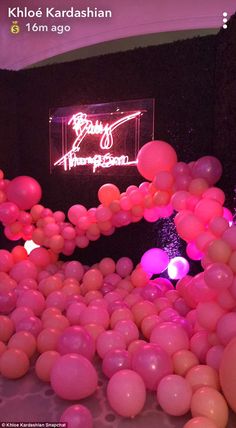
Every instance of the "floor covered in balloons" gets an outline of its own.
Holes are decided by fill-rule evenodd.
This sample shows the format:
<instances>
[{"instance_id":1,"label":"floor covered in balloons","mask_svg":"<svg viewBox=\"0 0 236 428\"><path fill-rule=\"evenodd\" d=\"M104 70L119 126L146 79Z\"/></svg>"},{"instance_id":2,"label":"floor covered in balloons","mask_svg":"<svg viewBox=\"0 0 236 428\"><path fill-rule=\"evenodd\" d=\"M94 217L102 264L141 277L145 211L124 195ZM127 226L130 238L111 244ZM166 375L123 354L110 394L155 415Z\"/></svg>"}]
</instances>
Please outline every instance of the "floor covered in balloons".
<instances>
[{"instance_id":1,"label":"floor covered in balloons","mask_svg":"<svg viewBox=\"0 0 236 428\"><path fill-rule=\"evenodd\" d=\"M0 220L4 227L4 234L10 240L33 240L36 247L28 251L23 245L17 245L10 251L0 249L0 416L2 422L27 422L26 427L48 428L47 423L68 423L68 428L144 427L179 428L232 428L236 426L236 413L231 413L230 408L236 410L235 392L236 326L236 226L231 212L224 206L225 196L223 191L215 185L222 175L222 165L216 157L206 156L190 164L178 162L174 149L166 142L154 140L143 146L138 155L138 171L147 180L138 186L131 185L122 194L117 186L107 183L98 189L99 207L89 209L79 204L73 205L66 214L40 205L41 187L33 177L19 176L9 182L2 172L1 187ZM102 235L111 236L116 229L144 219L150 223L170 216L175 212L176 233L186 242L186 253L190 261L201 262L202 271L195 275L189 274L189 262L183 257L171 257L166 249L154 247L145 251L137 265L125 255L117 260L107 256L91 266L84 265L78 260L63 261L59 256L72 256L77 245L81 250Z\"/></svg>"},{"instance_id":2,"label":"floor covered in balloons","mask_svg":"<svg viewBox=\"0 0 236 428\"><path fill-rule=\"evenodd\" d=\"M41 382L35 374L33 366L29 373L22 379L11 381L6 379L0 378L0 408L1 422L9 422L9 418L13 422L58 422L63 411L74 402L67 402L59 398L50 387L50 385ZM158 427L163 428L181 428L191 417L190 413L184 416L179 417L175 417L165 414L156 401L156 394L149 392L145 406L142 412L136 416L134 420L121 417L110 408L105 393L107 381L101 371L100 364L96 364L99 376L99 388L95 394L91 397L81 400L81 404L85 405L91 412L94 422L94 428L154 428ZM236 415L231 411L227 428L235 428L236 424Z\"/></svg>"}]
</instances>

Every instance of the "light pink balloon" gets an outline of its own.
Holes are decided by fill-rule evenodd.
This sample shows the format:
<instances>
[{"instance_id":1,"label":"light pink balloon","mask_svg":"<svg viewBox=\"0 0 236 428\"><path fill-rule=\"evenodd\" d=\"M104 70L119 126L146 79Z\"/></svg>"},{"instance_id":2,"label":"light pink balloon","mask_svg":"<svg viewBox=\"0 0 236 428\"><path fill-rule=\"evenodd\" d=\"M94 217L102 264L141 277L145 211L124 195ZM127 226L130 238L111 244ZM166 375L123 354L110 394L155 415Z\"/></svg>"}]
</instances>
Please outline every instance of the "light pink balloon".
<instances>
[{"instance_id":1,"label":"light pink balloon","mask_svg":"<svg viewBox=\"0 0 236 428\"><path fill-rule=\"evenodd\" d=\"M130 343L139 338L139 330L135 323L131 320L129 319L125 319L117 322L114 327L114 330L120 333L121 333L124 338L126 345L128 346Z\"/></svg>"},{"instance_id":2,"label":"light pink balloon","mask_svg":"<svg viewBox=\"0 0 236 428\"><path fill-rule=\"evenodd\" d=\"M228 245L229 244L232 249L232 250L236 250L236 225L232 225L232 226L225 230L222 236L222 237Z\"/></svg>"},{"instance_id":3,"label":"light pink balloon","mask_svg":"<svg viewBox=\"0 0 236 428\"><path fill-rule=\"evenodd\" d=\"M224 314L218 321L216 331L218 337L222 345L227 345L236 335L236 312L231 312Z\"/></svg>"},{"instance_id":4,"label":"light pink balloon","mask_svg":"<svg viewBox=\"0 0 236 428\"><path fill-rule=\"evenodd\" d=\"M171 322L164 322L158 324L152 331L150 338L150 343L155 343L161 347L170 355L182 349L189 349L189 339L187 334L185 330L179 325L175 323Z\"/></svg>"},{"instance_id":5,"label":"light pink balloon","mask_svg":"<svg viewBox=\"0 0 236 428\"><path fill-rule=\"evenodd\" d=\"M145 385L140 375L134 371L126 369L127 370L121 370L115 373L110 379L108 383L107 390L107 395L108 401L112 409L121 416L126 417L132 418L141 412L144 406L146 398L146 392Z\"/></svg>"},{"instance_id":6,"label":"light pink balloon","mask_svg":"<svg viewBox=\"0 0 236 428\"><path fill-rule=\"evenodd\" d=\"M208 340L208 335L207 331L203 330L199 331L193 335L190 341L190 350L196 355L200 362L201 363L205 363L206 359L206 355L211 346Z\"/></svg>"},{"instance_id":7,"label":"light pink balloon","mask_svg":"<svg viewBox=\"0 0 236 428\"><path fill-rule=\"evenodd\" d=\"M98 378L95 368L89 360L82 355L70 353L62 356L57 359L54 364L51 371L51 384L52 388L59 397L66 400L80 400L93 394L97 388Z\"/></svg>"},{"instance_id":8,"label":"light pink balloon","mask_svg":"<svg viewBox=\"0 0 236 428\"><path fill-rule=\"evenodd\" d=\"M104 358L105 354L109 351L115 349L126 349L126 344L125 339L121 333L117 331L112 330L109 330L102 332L97 338L96 346L98 355L102 358Z\"/></svg>"},{"instance_id":9,"label":"light pink balloon","mask_svg":"<svg viewBox=\"0 0 236 428\"><path fill-rule=\"evenodd\" d=\"M211 420L203 416L198 416L191 419L185 424L183 428L218 428L216 424Z\"/></svg>"},{"instance_id":10,"label":"light pink balloon","mask_svg":"<svg viewBox=\"0 0 236 428\"><path fill-rule=\"evenodd\" d=\"M186 414L190 409L191 400L192 396L192 390L191 386L187 380L182 377L178 375L173 374L164 377L160 382L157 388L157 400L160 405L165 412L171 415L176 416L180 416Z\"/></svg>"},{"instance_id":11,"label":"light pink balloon","mask_svg":"<svg viewBox=\"0 0 236 428\"><path fill-rule=\"evenodd\" d=\"M204 273L204 278L208 286L218 291L222 290L229 287L232 283L233 279L233 273L231 269L225 264L221 263L213 263L207 267Z\"/></svg>"}]
</instances>

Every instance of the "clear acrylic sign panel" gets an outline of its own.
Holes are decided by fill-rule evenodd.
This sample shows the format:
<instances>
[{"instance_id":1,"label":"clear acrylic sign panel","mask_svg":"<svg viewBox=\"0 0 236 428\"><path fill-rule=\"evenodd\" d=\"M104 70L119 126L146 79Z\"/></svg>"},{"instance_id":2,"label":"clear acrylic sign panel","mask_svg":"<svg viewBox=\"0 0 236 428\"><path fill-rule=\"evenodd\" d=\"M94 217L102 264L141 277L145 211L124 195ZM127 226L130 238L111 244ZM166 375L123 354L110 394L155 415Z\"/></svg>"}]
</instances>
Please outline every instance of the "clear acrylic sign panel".
<instances>
[{"instance_id":1,"label":"clear acrylic sign panel","mask_svg":"<svg viewBox=\"0 0 236 428\"><path fill-rule=\"evenodd\" d=\"M49 120L50 130L50 173L78 174L121 175L126 174L133 175L135 168L137 155L140 147L150 140L154 139L154 99L144 99L140 100L136 100L88 105L80 105L50 109L50 116Z\"/></svg>"}]
</instances>

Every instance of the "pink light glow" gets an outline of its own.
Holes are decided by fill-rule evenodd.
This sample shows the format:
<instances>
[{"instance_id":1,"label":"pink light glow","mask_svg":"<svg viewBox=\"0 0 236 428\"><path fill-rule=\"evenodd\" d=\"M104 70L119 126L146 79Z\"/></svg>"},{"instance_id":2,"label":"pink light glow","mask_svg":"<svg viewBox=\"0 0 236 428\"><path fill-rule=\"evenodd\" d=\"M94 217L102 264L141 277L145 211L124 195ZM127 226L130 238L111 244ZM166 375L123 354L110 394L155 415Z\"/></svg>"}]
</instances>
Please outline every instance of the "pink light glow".
<instances>
[{"instance_id":1,"label":"pink light glow","mask_svg":"<svg viewBox=\"0 0 236 428\"><path fill-rule=\"evenodd\" d=\"M101 135L99 145L102 150L108 150L114 145L113 134L114 130L126 122L131 120L140 116L141 112L137 110L137 112L127 115L123 117L111 124L106 123L105 125L100 121L96 120L95 124L91 120L87 119L87 114L80 112L73 115L68 122L68 125L72 125L72 129L75 131L76 137L72 145L72 149L54 163L54 166L63 164L65 171L77 166L93 164L93 172L96 172L97 167L107 168L116 165L133 165L137 163L137 161L129 161L129 157L123 154L118 157L110 153L106 153L105 155L95 154L92 158L91 156L85 157L77 157L76 153L81 149L80 145L87 135Z\"/></svg>"},{"instance_id":2,"label":"pink light glow","mask_svg":"<svg viewBox=\"0 0 236 428\"><path fill-rule=\"evenodd\" d=\"M158 274L162 272L167 268L169 261L168 255L167 254L164 250L157 248L152 248L144 253L141 259L141 265L144 270L148 273L154 274Z\"/></svg>"}]
</instances>

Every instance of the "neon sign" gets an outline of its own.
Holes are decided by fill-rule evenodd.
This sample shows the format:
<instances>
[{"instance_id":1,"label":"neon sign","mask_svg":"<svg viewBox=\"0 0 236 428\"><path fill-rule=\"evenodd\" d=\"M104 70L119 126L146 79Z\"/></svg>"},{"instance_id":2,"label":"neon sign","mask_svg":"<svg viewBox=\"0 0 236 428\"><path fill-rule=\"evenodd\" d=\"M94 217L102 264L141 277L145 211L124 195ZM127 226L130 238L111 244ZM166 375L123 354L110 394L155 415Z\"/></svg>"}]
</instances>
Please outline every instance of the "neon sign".
<instances>
[{"instance_id":1,"label":"neon sign","mask_svg":"<svg viewBox=\"0 0 236 428\"><path fill-rule=\"evenodd\" d=\"M50 158L50 174L57 174L63 173L82 176L99 174L102 176L107 176L115 174L119 175L123 175L125 166L125 175L136 175L136 169L132 167L137 163L136 159L141 146L154 138L154 99L137 99L139 100L117 101L106 103L68 106L51 108L49 114Z\"/></svg>"},{"instance_id":2,"label":"neon sign","mask_svg":"<svg viewBox=\"0 0 236 428\"><path fill-rule=\"evenodd\" d=\"M108 168L112 166L136 165L136 160L130 161L128 155L123 154L120 156L115 156L111 153L101 154L96 153L92 156L82 157L78 157L77 154L81 148L81 144L85 139L86 136L91 135L95 135L100 136L99 146L101 150L108 150L112 148L114 143L113 132L123 124L133 119L140 117L142 111L137 111L122 117L111 124L106 123L105 125L100 121L96 120L94 123L88 119L88 115L82 112L78 112L71 117L68 122L68 125L71 125L76 135L75 139L70 150L54 163L54 166L59 165L63 165L65 171L66 171L78 166L91 165L93 166L93 173L95 173L98 168Z\"/></svg>"}]
</instances>

